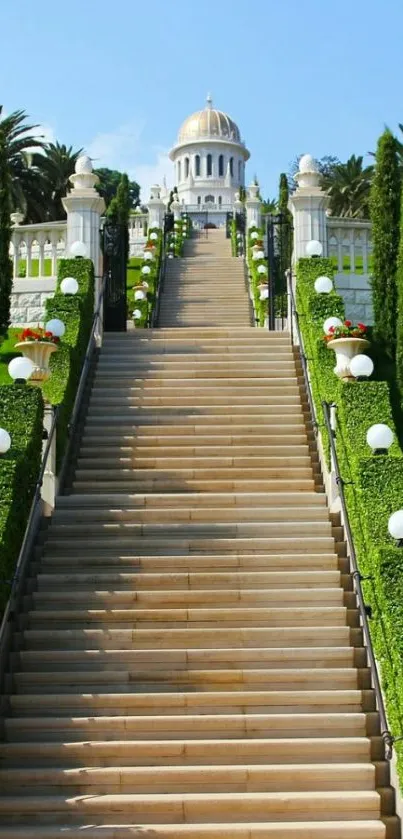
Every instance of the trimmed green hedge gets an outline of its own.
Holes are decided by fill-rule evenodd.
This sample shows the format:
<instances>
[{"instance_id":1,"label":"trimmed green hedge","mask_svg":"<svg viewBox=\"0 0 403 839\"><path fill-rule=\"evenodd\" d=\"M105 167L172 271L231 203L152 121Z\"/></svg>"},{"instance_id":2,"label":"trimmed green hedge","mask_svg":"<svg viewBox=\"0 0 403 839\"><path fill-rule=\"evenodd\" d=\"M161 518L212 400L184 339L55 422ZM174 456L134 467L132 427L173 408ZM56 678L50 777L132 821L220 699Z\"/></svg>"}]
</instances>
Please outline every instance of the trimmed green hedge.
<instances>
[{"instance_id":1,"label":"trimmed green hedge","mask_svg":"<svg viewBox=\"0 0 403 839\"><path fill-rule=\"evenodd\" d=\"M57 352L52 355L50 363L51 377L44 387L44 395L52 405L61 405L59 416L57 440L57 461L59 465L67 442L68 425L73 407L93 320L95 286L93 262L88 259L61 259L58 266L58 280L55 296L46 302L46 319L59 318L66 324L66 330ZM79 285L79 291L74 297L63 295L60 291L60 283L67 276L74 276Z\"/></svg>"},{"instance_id":2,"label":"trimmed green hedge","mask_svg":"<svg viewBox=\"0 0 403 839\"><path fill-rule=\"evenodd\" d=\"M263 229L255 226L248 229L247 244L247 255L246 255L250 278L252 294L254 306L256 322L258 326L263 327L268 314L268 300L260 300L259 284L268 283L268 266L267 259L253 259L252 253L252 248L257 242L262 244L263 249L263 241L264 233ZM262 265L266 267L266 273L261 275L258 271L258 267ZM251 234L258 234L258 237L254 236Z\"/></svg>"},{"instance_id":3,"label":"trimmed green hedge","mask_svg":"<svg viewBox=\"0 0 403 839\"><path fill-rule=\"evenodd\" d=\"M135 320L135 326L144 328L148 325L150 315L155 305L162 249L162 231L157 228L151 228L148 232L148 243L155 245L155 250L154 259L151 261L142 260L137 282L128 292L128 317L133 318L133 313L136 308L141 312L141 318ZM142 289L147 291L146 299L138 301L134 299L135 291L145 280L148 284L148 289ZM144 275L141 270L145 266L150 267L150 273ZM156 233L158 238L154 240L150 239L151 233Z\"/></svg>"},{"instance_id":4,"label":"trimmed green hedge","mask_svg":"<svg viewBox=\"0 0 403 839\"><path fill-rule=\"evenodd\" d=\"M0 387L0 427L5 428L11 436L12 446L8 453L0 458L0 609L4 608L8 598L12 578L22 542L41 462L43 422L43 400L40 388L14 384Z\"/></svg>"},{"instance_id":5,"label":"trimmed green hedge","mask_svg":"<svg viewBox=\"0 0 403 839\"><path fill-rule=\"evenodd\" d=\"M333 373L335 357L323 341L323 320L329 316L344 317L343 300L335 293L318 296L314 290L314 280L322 274L333 275L331 260L304 259L299 261L297 268L297 303L311 380L314 400L319 422L323 422L321 400L334 401L338 407L337 449L346 500L360 571L367 579L362 582L366 602L372 607L371 632L376 656L381 665L382 679L390 727L395 737L403 733L403 550L397 549L388 534L387 525L391 513L403 507L403 455L396 438L387 456L374 456L366 442L367 429L374 423L386 423L395 432L388 383L375 381L341 383ZM396 747L400 780L403 786L403 745L398 743ZM328 443L322 426L325 448Z\"/></svg>"}]
</instances>

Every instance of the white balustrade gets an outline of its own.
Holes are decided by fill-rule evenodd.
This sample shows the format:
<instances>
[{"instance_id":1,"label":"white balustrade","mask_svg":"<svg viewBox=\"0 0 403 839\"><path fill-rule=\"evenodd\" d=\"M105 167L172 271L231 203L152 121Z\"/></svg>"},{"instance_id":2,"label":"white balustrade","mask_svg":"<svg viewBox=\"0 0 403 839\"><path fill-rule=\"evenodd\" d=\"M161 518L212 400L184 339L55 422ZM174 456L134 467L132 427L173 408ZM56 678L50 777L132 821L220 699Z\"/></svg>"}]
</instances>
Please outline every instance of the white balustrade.
<instances>
[{"instance_id":1,"label":"white balustrade","mask_svg":"<svg viewBox=\"0 0 403 839\"><path fill-rule=\"evenodd\" d=\"M22 276L28 279L32 277L41 278L45 276L55 278L57 274L57 260L64 256L66 251L66 241L67 221L62 221L25 225L17 225L12 228L10 255L13 261L13 275L15 280ZM46 271L45 260L51 260L50 270ZM33 262L38 263L33 271Z\"/></svg>"},{"instance_id":2,"label":"white balustrade","mask_svg":"<svg viewBox=\"0 0 403 839\"><path fill-rule=\"evenodd\" d=\"M327 234L328 256L336 261L336 272L366 275L371 273L372 242L371 237L371 221L340 218L327 218Z\"/></svg>"}]
</instances>

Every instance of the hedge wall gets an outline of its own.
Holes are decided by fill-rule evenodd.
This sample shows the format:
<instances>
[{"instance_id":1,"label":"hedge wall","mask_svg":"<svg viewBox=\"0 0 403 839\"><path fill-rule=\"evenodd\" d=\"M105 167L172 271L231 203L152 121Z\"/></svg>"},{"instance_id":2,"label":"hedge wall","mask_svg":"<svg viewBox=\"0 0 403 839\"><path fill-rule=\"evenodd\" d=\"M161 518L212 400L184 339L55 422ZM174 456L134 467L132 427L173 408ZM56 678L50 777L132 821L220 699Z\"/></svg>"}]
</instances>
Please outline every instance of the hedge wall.
<instances>
[{"instance_id":1,"label":"hedge wall","mask_svg":"<svg viewBox=\"0 0 403 839\"><path fill-rule=\"evenodd\" d=\"M18 557L27 521L41 462L43 421L43 400L40 388L32 388L25 385L0 386L0 426L8 431L12 440L12 446L8 453L0 458L0 611L5 607L10 590L10 583Z\"/></svg>"},{"instance_id":2,"label":"hedge wall","mask_svg":"<svg viewBox=\"0 0 403 839\"><path fill-rule=\"evenodd\" d=\"M148 266L150 269L150 273L143 274L140 269L139 280L140 286L144 281L148 283L147 295L145 299L140 301L133 298L138 287L134 286L128 293L128 316L134 318L133 313L136 308L141 312L141 318L135 320L136 327L146 327L155 304L162 249L162 231L157 228L150 228L148 232L148 236L153 233L158 235L156 240L148 238L148 244L155 244L155 250L154 259L142 262L142 267Z\"/></svg>"},{"instance_id":3,"label":"hedge wall","mask_svg":"<svg viewBox=\"0 0 403 839\"><path fill-rule=\"evenodd\" d=\"M57 461L60 465L67 441L68 425L73 407L93 320L95 284L93 262L87 259L61 259L58 265L58 279L56 292L53 298L46 302L46 319L59 318L66 324L66 330L57 352L53 354L50 362L51 376L49 380L44 386L44 395L52 405L61 405L58 424L57 445ZM63 295L60 291L60 283L67 276L75 277L79 285L79 291L74 297Z\"/></svg>"},{"instance_id":4,"label":"hedge wall","mask_svg":"<svg viewBox=\"0 0 403 839\"><path fill-rule=\"evenodd\" d=\"M320 424L323 420L320 400L335 401L338 407L337 449L347 506L360 569L365 578L363 588L366 601L372 608L371 631L375 652L381 667L382 679L390 727L395 737L403 733L403 550L397 549L388 534L387 525L390 514L403 506L403 455L396 438L387 456L374 456L366 442L367 429L374 423L385 423L395 431L387 382L372 381L341 383L333 373L335 357L323 341L323 320L329 316L344 317L343 302L337 294L317 295L314 289L314 281L320 274L333 275L330 260L299 260L297 268L297 302L312 385L313 396ZM396 743L400 781L403 786L403 744Z\"/></svg>"},{"instance_id":5,"label":"hedge wall","mask_svg":"<svg viewBox=\"0 0 403 839\"><path fill-rule=\"evenodd\" d=\"M256 244L260 245L263 250L263 241L264 233L263 229L255 226L248 229L247 242L247 255L246 255L250 278L252 294L254 305L256 324L261 327L263 327L268 314L268 300L260 300L259 284L268 283L268 266L267 259L253 259L253 254L252 247ZM259 266L263 266L267 269L265 274L261 274L257 271Z\"/></svg>"}]
</instances>

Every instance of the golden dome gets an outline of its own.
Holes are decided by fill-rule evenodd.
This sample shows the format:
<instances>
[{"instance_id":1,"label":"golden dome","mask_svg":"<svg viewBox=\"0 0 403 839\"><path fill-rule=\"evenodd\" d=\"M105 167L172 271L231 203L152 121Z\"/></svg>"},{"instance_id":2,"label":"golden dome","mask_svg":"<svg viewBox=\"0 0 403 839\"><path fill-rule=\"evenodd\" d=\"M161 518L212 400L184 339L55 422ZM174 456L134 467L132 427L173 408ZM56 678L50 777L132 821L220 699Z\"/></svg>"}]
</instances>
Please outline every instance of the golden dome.
<instances>
[{"instance_id":1,"label":"golden dome","mask_svg":"<svg viewBox=\"0 0 403 839\"><path fill-rule=\"evenodd\" d=\"M227 114L219 110L213 109L211 97L208 95L206 106L203 110L196 112L187 118L183 123L180 129L178 137L178 144L180 144L206 138L215 139L226 139L237 143L241 143L241 136L237 125Z\"/></svg>"}]
</instances>

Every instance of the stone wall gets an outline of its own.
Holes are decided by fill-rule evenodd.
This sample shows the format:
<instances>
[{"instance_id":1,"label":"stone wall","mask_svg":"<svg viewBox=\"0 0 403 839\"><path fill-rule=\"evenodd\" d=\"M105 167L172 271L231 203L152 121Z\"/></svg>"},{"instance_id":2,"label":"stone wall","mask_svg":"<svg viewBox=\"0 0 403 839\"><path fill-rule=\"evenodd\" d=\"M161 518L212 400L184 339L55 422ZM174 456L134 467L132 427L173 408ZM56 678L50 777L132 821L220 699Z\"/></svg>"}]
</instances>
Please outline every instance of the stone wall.
<instances>
[{"instance_id":1,"label":"stone wall","mask_svg":"<svg viewBox=\"0 0 403 839\"><path fill-rule=\"evenodd\" d=\"M28 280L24 279L15 279L13 285L13 289L11 297L11 326L23 326L43 324L45 311L45 304L47 299L53 296L56 288L56 278L43 278L35 279L33 278Z\"/></svg>"},{"instance_id":2,"label":"stone wall","mask_svg":"<svg viewBox=\"0 0 403 839\"><path fill-rule=\"evenodd\" d=\"M342 297L345 303L346 317L355 323L362 322L367 325L373 325L374 320L370 279L368 275L360 275L349 273L339 273L335 275L335 286L337 291Z\"/></svg>"}]
</instances>

